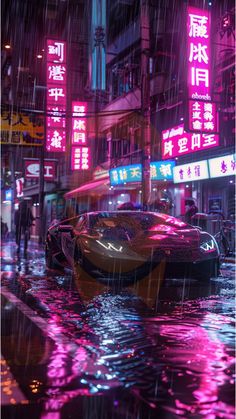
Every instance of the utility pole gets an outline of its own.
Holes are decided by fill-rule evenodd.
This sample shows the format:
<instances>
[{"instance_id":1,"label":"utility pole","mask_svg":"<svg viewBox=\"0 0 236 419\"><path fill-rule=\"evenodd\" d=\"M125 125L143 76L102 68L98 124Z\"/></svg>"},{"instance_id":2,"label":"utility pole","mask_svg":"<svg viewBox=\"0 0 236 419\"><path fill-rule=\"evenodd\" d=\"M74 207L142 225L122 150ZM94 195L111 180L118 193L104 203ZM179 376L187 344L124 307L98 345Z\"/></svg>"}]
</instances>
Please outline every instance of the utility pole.
<instances>
[{"instance_id":1,"label":"utility pole","mask_svg":"<svg viewBox=\"0 0 236 419\"><path fill-rule=\"evenodd\" d=\"M150 199L151 193L150 170L151 139L150 132L150 84L149 67L150 45L150 34L149 11L149 0L140 0L140 18L141 40L141 92L142 132L142 202L143 210L147 210Z\"/></svg>"},{"instance_id":2,"label":"utility pole","mask_svg":"<svg viewBox=\"0 0 236 419\"><path fill-rule=\"evenodd\" d=\"M15 153L13 149L14 146L11 146L10 149L10 154L9 152L10 157L9 162L10 160L11 181L12 198L11 201L11 234L14 235L15 233L15 224L14 220L15 216L15 207L16 193L16 189L15 170Z\"/></svg>"},{"instance_id":3,"label":"utility pole","mask_svg":"<svg viewBox=\"0 0 236 419\"><path fill-rule=\"evenodd\" d=\"M39 244L42 244L44 239L45 228L44 211L44 147L45 145L43 144L40 151L40 164L39 183L39 221L40 219L39 226ZM45 119L46 121L46 116Z\"/></svg>"}]
</instances>

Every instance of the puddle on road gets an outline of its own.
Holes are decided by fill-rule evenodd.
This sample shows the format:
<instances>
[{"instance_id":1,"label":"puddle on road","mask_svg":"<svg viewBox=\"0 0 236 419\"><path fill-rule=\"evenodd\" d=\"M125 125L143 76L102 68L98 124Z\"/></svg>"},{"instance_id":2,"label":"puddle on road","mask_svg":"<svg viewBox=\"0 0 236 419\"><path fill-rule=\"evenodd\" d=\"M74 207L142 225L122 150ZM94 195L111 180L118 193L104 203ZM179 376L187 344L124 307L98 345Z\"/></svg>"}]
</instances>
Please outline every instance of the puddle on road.
<instances>
[{"instance_id":1,"label":"puddle on road","mask_svg":"<svg viewBox=\"0 0 236 419\"><path fill-rule=\"evenodd\" d=\"M88 282L80 278L75 283L70 276L55 273L45 275L41 258L22 262L22 269L17 265L11 265L11 270L3 269L2 276L3 284L27 303L36 312L45 319L47 326L44 332L38 330L33 323L22 318L19 312L10 317L16 320L9 327L9 311L2 318L7 327L3 331L3 351L14 375L29 400L39 400L42 404L42 416L46 412L58 412L70 406L72 410L79 399L88 397L107 394L105 403L109 404L110 414L118 414L117 418L126 417L128 410L136 412L136 418L156 417L157 411L162 411L161 417L183 417L234 418L234 298L231 284L220 278L209 285L200 285L194 282L171 281L162 287L157 295L152 283L147 290L146 284L124 289L112 290L94 281ZM85 408L91 408L93 402L89 401ZM126 400L127 411L121 399Z\"/></svg>"}]
</instances>

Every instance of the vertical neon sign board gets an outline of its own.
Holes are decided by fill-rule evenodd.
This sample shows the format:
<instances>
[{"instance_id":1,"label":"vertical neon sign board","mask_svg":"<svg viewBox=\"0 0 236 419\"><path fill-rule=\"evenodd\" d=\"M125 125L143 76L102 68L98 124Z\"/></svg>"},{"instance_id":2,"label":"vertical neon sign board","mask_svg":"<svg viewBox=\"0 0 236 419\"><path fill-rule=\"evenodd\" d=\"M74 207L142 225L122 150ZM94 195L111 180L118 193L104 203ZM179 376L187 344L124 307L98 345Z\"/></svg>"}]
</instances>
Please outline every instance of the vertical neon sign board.
<instances>
[{"instance_id":1,"label":"vertical neon sign board","mask_svg":"<svg viewBox=\"0 0 236 419\"><path fill-rule=\"evenodd\" d=\"M72 143L71 150L71 170L86 170L90 169L91 164L90 163L90 148L87 144L87 121L86 117L87 111L87 102L72 101L72 136L71 145Z\"/></svg>"},{"instance_id":2,"label":"vertical neon sign board","mask_svg":"<svg viewBox=\"0 0 236 419\"><path fill-rule=\"evenodd\" d=\"M211 102L211 82L210 63L210 42L211 20L211 16L209 11L190 7L188 7L187 28L187 40L188 62L188 92L190 100L188 106L188 129L193 132L212 133L218 133L218 122L216 105Z\"/></svg>"},{"instance_id":3,"label":"vertical neon sign board","mask_svg":"<svg viewBox=\"0 0 236 419\"><path fill-rule=\"evenodd\" d=\"M72 145L86 145L87 143L87 122L86 118L87 108L87 103L85 102L79 102L75 101L77 102L72 102Z\"/></svg>"},{"instance_id":4,"label":"vertical neon sign board","mask_svg":"<svg viewBox=\"0 0 236 419\"><path fill-rule=\"evenodd\" d=\"M88 170L90 167L90 149L89 147L79 146L72 146L71 149L71 169L74 170Z\"/></svg>"},{"instance_id":5,"label":"vertical neon sign board","mask_svg":"<svg viewBox=\"0 0 236 419\"><path fill-rule=\"evenodd\" d=\"M47 50L46 49L47 93L47 109L46 126L47 124L46 147L47 151L56 152L65 152L66 146L66 107L67 93L66 78L67 74L66 59L66 43L62 41L50 40L48 38L46 46Z\"/></svg>"}]
</instances>

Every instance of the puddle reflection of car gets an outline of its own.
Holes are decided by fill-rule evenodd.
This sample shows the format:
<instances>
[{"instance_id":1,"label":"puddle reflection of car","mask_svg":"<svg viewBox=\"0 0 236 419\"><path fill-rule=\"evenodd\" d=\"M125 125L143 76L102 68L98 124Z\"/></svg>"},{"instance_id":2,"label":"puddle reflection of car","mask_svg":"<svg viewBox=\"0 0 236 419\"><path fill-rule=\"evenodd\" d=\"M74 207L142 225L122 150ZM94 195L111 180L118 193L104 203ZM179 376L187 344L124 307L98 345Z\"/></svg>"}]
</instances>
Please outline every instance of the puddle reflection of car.
<instances>
[{"instance_id":1,"label":"puddle reflection of car","mask_svg":"<svg viewBox=\"0 0 236 419\"><path fill-rule=\"evenodd\" d=\"M202 280L207 280L218 275L219 269L219 252L216 242L210 234L166 214L137 211L98 211L84 214L61 222L48 228L46 240L46 264L49 269L68 267L75 269L80 268L94 278L106 281L122 279L128 283L141 279L146 276L163 261L165 265L163 277L174 278L182 278L189 277Z\"/></svg>"}]
</instances>

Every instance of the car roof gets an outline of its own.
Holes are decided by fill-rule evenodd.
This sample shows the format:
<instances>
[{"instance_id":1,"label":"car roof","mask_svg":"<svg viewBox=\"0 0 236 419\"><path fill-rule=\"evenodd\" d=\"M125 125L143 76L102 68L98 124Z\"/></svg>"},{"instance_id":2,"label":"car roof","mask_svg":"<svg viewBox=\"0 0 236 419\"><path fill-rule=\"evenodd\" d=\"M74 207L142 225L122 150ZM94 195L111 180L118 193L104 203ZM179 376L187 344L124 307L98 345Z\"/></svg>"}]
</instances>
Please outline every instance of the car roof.
<instances>
[{"instance_id":1,"label":"car roof","mask_svg":"<svg viewBox=\"0 0 236 419\"><path fill-rule=\"evenodd\" d=\"M157 215L159 213L147 211L133 210L106 210L104 211L99 211L87 212L88 215L107 214L126 214L145 214L153 214ZM83 215L82 213L81 215Z\"/></svg>"}]
</instances>

